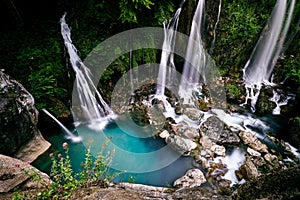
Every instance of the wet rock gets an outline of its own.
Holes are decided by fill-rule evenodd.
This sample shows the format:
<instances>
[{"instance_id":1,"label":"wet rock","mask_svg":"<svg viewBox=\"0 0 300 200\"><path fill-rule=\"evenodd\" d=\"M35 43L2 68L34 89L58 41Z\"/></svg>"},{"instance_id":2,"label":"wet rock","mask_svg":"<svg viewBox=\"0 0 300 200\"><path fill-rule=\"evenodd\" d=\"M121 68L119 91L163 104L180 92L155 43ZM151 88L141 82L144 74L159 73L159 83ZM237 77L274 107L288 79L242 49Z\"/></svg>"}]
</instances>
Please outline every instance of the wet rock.
<instances>
[{"instance_id":1,"label":"wet rock","mask_svg":"<svg viewBox=\"0 0 300 200\"><path fill-rule=\"evenodd\" d=\"M175 114L180 115L183 113L183 108L178 105L176 105L175 110Z\"/></svg>"},{"instance_id":2,"label":"wet rock","mask_svg":"<svg viewBox=\"0 0 300 200\"><path fill-rule=\"evenodd\" d=\"M263 115L267 113L272 113L273 110L276 106L277 105L273 102L269 100L273 95L272 88L263 88L262 90L261 88L260 94L257 101L256 106L256 113L260 115Z\"/></svg>"},{"instance_id":3,"label":"wet rock","mask_svg":"<svg viewBox=\"0 0 300 200\"><path fill-rule=\"evenodd\" d=\"M248 180L252 179L258 176L258 171L256 167L251 160L250 157L246 157L246 160L239 169L240 170L235 171L235 173L239 181L243 179Z\"/></svg>"},{"instance_id":4,"label":"wet rock","mask_svg":"<svg viewBox=\"0 0 300 200\"><path fill-rule=\"evenodd\" d=\"M168 145L173 149L179 153L183 155L189 155L191 151L192 150L196 148L197 148L197 144L191 140L175 135L174 137L167 137L165 140Z\"/></svg>"},{"instance_id":5,"label":"wet rock","mask_svg":"<svg viewBox=\"0 0 300 200\"><path fill-rule=\"evenodd\" d=\"M260 152L261 153L268 153L268 149L266 145L259 141L257 137L250 132L247 132L241 131L239 134L240 137L245 144L249 146L256 151Z\"/></svg>"},{"instance_id":6,"label":"wet rock","mask_svg":"<svg viewBox=\"0 0 300 200\"><path fill-rule=\"evenodd\" d=\"M209 103L204 100L204 99L201 98L195 102L196 107L200 110L202 111L206 111L205 112L209 110Z\"/></svg>"},{"instance_id":7,"label":"wet rock","mask_svg":"<svg viewBox=\"0 0 300 200\"><path fill-rule=\"evenodd\" d=\"M165 107L163 101L161 100L155 99L152 101L152 105L156 110L160 110L160 112L161 112L165 111Z\"/></svg>"},{"instance_id":8,"label":"wet rock","mask_svg":"<svg viewBox=\"0 0 300 200\"><path fill-rule=\"evenodd\" d=\"M197 187L206 182L205 176L204 175L200 169L190 169L192 170L188 170L184 176L178 179L174 182L173 186L177 188L190 188Z\"/></svg>"},{"instance_id":9,"label":"wet rock","mask_svg":"<svg viewBox=\"0 0 300 200\"><path fill-rule=\"evenodd\" d=\"M198 121L202 118L204 114L199 110L195 108L185 108L183 113L190 119L194 121Z\"/></svg>"},{"instance_id":10,"label":"wet rock","mask_svg":"<svg viewBox=\"0 0 300 200\"><path fill-rule=\"evenodd\" d=\"M6 156L0 154L0 193L4 192L8 192L12 190L12 189L16 187L24 189L44 187L50 185L52 183L50 179L46 174L41 172L29 164L17 159ZM30 179L30 175L35 178L40 177L39 181ZM27 171L28 175L25 174Z\"/></svg>"}]
</instances>

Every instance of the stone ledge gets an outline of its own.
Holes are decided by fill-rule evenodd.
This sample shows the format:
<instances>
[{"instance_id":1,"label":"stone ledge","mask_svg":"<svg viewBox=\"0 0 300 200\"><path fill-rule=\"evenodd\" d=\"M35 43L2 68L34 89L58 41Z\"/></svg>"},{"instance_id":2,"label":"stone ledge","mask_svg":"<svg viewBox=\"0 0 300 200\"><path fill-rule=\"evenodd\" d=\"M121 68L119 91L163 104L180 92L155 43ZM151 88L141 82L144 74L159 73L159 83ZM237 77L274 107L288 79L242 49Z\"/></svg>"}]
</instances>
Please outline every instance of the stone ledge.
<instances>
[{"instance_id":1,"label":"stone ledge","mask_svg":"<svg viewBox=\"0 0 300 200\"><path fill-rule=\"evenodd\" d=\"M30 162L30 163L37 159L38 155L39 156L48 150L51 145L48 141L44 139L40 132L41 131L37 131L36 135L26 144L20 148L20 150L12 157L14 157L21 160L25 162Z\"/></svg>"}]
</instances>

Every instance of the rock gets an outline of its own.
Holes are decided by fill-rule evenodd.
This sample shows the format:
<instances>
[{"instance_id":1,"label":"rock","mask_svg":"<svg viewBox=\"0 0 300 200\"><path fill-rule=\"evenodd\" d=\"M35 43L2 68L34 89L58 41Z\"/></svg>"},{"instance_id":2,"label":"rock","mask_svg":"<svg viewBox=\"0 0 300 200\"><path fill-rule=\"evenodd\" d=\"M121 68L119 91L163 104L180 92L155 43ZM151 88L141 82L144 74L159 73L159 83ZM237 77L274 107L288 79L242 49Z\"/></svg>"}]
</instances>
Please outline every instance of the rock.
<instances>
[{"instance_id":1,"label":"rock","mask_svg":"<svg viewBox=\"0 0 300 200\"><path fill-rule=\"evenodd\" d=\"M223 161L219 160L218 162L213 161L209 162L209 168L207 170L210 176L218 177L219 176L224 176L228 171L227 165L221 162Z\"/></svg>"},{"instance_id":2,"label":"rock","mask_svg":"<svg viewBox=\"0 0 300 200\"><path fill-rule=\"evenodd\" d=\"M185 129L181 135L186 138L189 139L193 140L194 142L199 136L199 130L197 128L189 127Z\"/></svg>"},{"instance_id":3,"label":"rock","mask_svg":"<svg viewBox=\"0 0 300 200\"><path fill-rule=\"evenodd\" d=\"M204 136L200 138L199 142L204 149L211 149L212 145L213 147L213 142L211 140L208 136Z\"/></svg>"},{"instance_id":4,"label":"rock","mask_svg":"<svg viewBox=\"0 0 300 200\"><path fill-rule=\"evenodd\" d=\"M200 186L201 184L206 182L204 175L200 169L189 169L184 176L178 179L174 182L173 186L177 188L191 188Z\"/></svg>"},{"instance_id":5,"label":"rock","mask_svg":"<svg viewBox=\"0 0 300 200\"><path fill-rule=\"evenodd\" d=\"M299 185L300 179L300 166L287 169L282 169L278 171L272 171L272 173L265 174L261 175L255 179L250 180L240 186L232 195L232 199L242 200L247 199L299 199L300 183Z\"/></svg>"},{"instance_id":6,"label":"rock","mask_svg":"<svg viewBox=\"0 0 300 200\"><path fill-rule=\"evenodd\" d=\"M225 189L230 188L230 186L232 182L232 181L226 179L222 179L218 181L218 185L221 189Z\"/></svg>"},{"instance_id":7,"label":"rock","mask_svg":"<svg viewBox=\"0 0 300 200\"><path fill-rule=\"evenodd\" d=\"M268 147L266 145L259 141L257 137L250 132L246 132L242 131L239 134L240 138L242 139L245 144L249 146L256 151L260 152L261 153L268 153Z\"/></svg>"},{"instance_id":8,"label":"rock","mask_svg":"<svg viewBox=\"0 0 300 200\"><path fill-rule=\"evenodd\" d=\"M209 110L209 103L202 98L201 98L196 101L195 102L196 107L200 110L202 111L206 111L205 112Z\"/></svg>"},{"instance_id":9,"label":"rock","mask_svg":"<svg viewBox=\"0 0 300 200\"><path fill-rule=\"evenodd\" d=\"M149 107L151 108L148 108L147 116L149 120L149 124L150 124L152 129L153 135L158 135L163 129L166 122L166 118L165 117L161 111L153 107Z\"/></svg>"},{"instance_id":10,"label":"rock","mask_svg":"<svg viewBox=\"0 0 300 200\"><path fill-rule=\"evenodd\" d=\"M218 144L223 145L232 146L236 145L240 143L240 139L237 134L238 133L234 132L228 128L226 124L224 124L224 128L220 133L219 137L216 142Z\"/></svg>"},{"instance_id":11,"label":"rock","mask_svg":"<svg viewBox=\"0 0 300 200\"><path fill-rule=\"evenodd\" d=\"M23 162L20 160L3 155L0 154L0 193L7 192L11 191L13 188L18 187L24 189L32 188L36 188L48 186L52 183L50 179L46 174L41 172L27 163ZM30 175L35 178L39 177L41 178L39 181L30 179ZM28 175L25 174L27 171Z\"/></svg>"},{"instance_id":12,"label":"rock","mask_svg":"<svg viewBox=\"0 0 300 200\"><path fill-rule=\"evenodd\" d=\"M39 131L38 132L26 145L22 146L18 152L14 155L14 157L21 160L25 162L32 162L37 159L40 155L48 150L51 145L48 141L45 140Z\"/></svg>"},{"instance_id":13,"label":"rock","mask_svg":"<svg viewBox=\"0 0 300 200\"><path fill-rule=\"evenodd\" d=\"M289 129L286 131L289 131L285 135L291 144L296 147L296 148L300 150L300 120L300 116L296 117L289 119L288 124Z\"/></svg>"},{"instance_id":14,"label":"rock","mask_svg":"<svg viewBox=\"0 0 300 200\"><path fill-rule=\"evenodd\" d=\"M175 109L175 114L180 115L183 113L183 107L182 109L181 104L177 103L179 104L176 104Z\"/></svg>"},{"instance_id":15,"label":"rock","mask_svg":"<svg viewBox=\"0 0 300 200\"><path fill-rule=\"evenodd\" d=\"M247 151L251 156L258 157L262 156L260 155L262 154L258 152L249 147L248 146Z\"/></svg>"},{"instance_id":16,"label":"rock","mask_svg":"<svg viewBox=\"0 0 300 200\"><path fill-rule=\"evenodd\" d=\"M223 130L224 124L220 119L214 116L213 116L211 117L210 117L202 124L200 128L201 132L201 134L207 136L209 138L214 142L215 142L219 141L220 135L220 134Z\"/></svg>"},{"instance_id":17,"label":"rock","mask_svg":"<svg viewBox=\"0 0 300 200\"><path fill-rule=\"evenodd\" d=\"M274 161L278 160L277 156L273 155L269 153L264 155L264 159L268 162L272 164Z\"/></svg>"},{"instance_id":18,"label":"rock","mask_svg":"<svg viewBox=\"0 0 300 200\"><path fill-rule=\"evenodd\" d=\"M258 97L258 99L256 103L256 111L255 113L259 115L263 115L267 113L271 113L276 106L277 105L273 102L269 100L273 95L273 88L262 88Z\"/></svg>"},{"instance_id":19,"label":"rock","mask_svg":"<svg viewBox=\"0 0 300 200\"><path fill-rule=\"evenodd\" d=\"M130 116L135 123L141 126L144 126L149 124L149 118L148 113L149 107L145 105L141 105L137 103L135 103L132 107L130 111Z\"/></svg>"},{"instance_id":20,"label":"rock","mask_svg":"<svg viewBox=\"0 0 300 200\"><path fill-rule=\"evenodd\" d=\"M168 145L173 149L179 153L183 155L189 155L191 150L197 148L197 144L191 140L175 135L174 137L167 137L165 140Z\"/></svg>"},{"instance_id":21,"label":"rock","mask_svg":"<svg viewBox=\"0 0 300 200\"><path fill-rule=\"evenodd\" d=\"M210 149L215 155L220 156L225 156L226 149L225 148L225 147L215 144L216 145L213 145Z\"/></svg>"},{"instance_id":22,"label":"rock","mask_svg":"<svg viewBox=\"0 0 300 200\"><path fill-rule=\"evenodd\" d=\"M228 145L233 146L240 143L240 139L236 133L237 132L234 132L225 124L218 118L214 116L213 116L209 118L202 124L200 128L202 135L204 135L208 137L214 142L220 145Z\"/></svg>"},{"instance_id":23,"label":"rock","mask_svg":"<svg viewBox=\"0 0 300 200\"><path fill-rule=\"evenodd\" d=\"M183 114L184 114L190 119L194 121L199 121L203 116L204 115L203 112L195 108L185 108Z\"/></svg>"},{"instance_id":24,"label":"rock","mask_svg":"<svg viewBox=\"0 0 300 200\"><path fill-rule=\"evenodd\" d=\"M0 141L1 139L0 148L0 153L11 156L15 154L20 150L22 146L26 145L32 139L37 137L42 138L39 132L37 127L38 119L38 112L34 105L34 99L30 93L18 82L7 75L0 71ZM36 157L44 152L51 145L44 140L42 140L46 143L42 144L43 148L36 148L36 151L34 155L30 155L32 152L28 153L30 157L32 157L27 160L32 161Z\"/></svg>"},{"instance_id":25,"label":"rock","mask_svg":"<svg viewBox=\"0 0 300 200\"><path fill-rule=\"evenodd\" d=\"M243 179L248 180L252 179L258 176L258 171L256 167L251 160L250 157L246 157L246 160L239 169L240 170L235 171L235 173L239 181Z\"/></svg>"},{"instance_id":26,"label":"rock","mask_svg":"<svg viewBox=\"0 0 300 200\"><path fill-rule=\"evenodd\" d=\"M170 135L168 131L166 130L162 131L159 135L160 137L164 139L169 137Z\"/></svg>"}]
</instances>

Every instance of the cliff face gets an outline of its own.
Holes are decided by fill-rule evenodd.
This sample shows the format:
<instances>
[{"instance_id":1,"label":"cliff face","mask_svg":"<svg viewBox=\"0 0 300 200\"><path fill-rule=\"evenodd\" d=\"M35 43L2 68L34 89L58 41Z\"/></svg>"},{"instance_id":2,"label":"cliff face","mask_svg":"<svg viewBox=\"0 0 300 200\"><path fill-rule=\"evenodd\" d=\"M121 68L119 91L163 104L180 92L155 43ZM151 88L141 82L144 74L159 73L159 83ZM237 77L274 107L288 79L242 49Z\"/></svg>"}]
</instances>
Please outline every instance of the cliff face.
<instances>
[{"instance_id":1,"label":"cliff face","mask_svg":"<svg viewBox=\"0 0 300 200\"><path fill-rule=\"evenodd\" d=\"M0 71L0 141L0 154L3 154L11 156L15 155L20 149L24 145L37 136L41 136L37 128L38 116L38 112L34 105L34 99L30 93L19 83L15 80L10 77L6 74Z\"/></svg>"}]
</instances>

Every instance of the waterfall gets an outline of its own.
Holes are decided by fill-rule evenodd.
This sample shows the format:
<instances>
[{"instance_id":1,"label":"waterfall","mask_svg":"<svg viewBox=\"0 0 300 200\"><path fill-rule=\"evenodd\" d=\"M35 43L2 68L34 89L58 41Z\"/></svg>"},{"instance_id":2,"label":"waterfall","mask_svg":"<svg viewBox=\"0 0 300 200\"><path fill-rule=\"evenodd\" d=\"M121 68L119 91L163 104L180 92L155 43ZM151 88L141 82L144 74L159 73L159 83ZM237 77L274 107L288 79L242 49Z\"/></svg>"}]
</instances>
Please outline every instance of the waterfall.
<instances>
[{"instance_id":1,"label":"waterfall","mask_svg":"<svg viewBox=\"0 0 300 200\"><path fill-rule=\"evenodd\" d=\"M160 63L158 76L157 81L157 89L156 94L159 98L160 97L164 96L165 87L166 85L166 81L171 87L174 76L173 72L177 69L175 69L174 58L174 53L173 55L174 50L176 34L180 12L181 12L184 1L183 1L172 18L167 22L169 23L164 22L163 24L164 28L164 42L163 42L161 58Z\"/></svg>"},{"instance_id":2,"label":"waterfall","mask_svg":"<svg viewBox=\"0 0 300 200\"><path fill-rule=\"evenodd\" d=\"M65 138L70 139L73 141L71 142L79 142L83 139L79 136L74 135L71 131L70 131L57 119L49 112L45 109L42 109L43 111L44 112L56 122L64 131L67 135L68 136Z\"/></svg>"},{"instance_id":3,"label":"waterfall","mask_svg":"<svg viewBox=\"0 0 300 200\"><path fill-rule=\"evenodd\" d=\"M295 95L291 93L286 94L288 95L281 94L284 92L282 91L276 91L274 88L273 93L273 95L269 100L275 103L276 105L276 106L273 110L273 115L279 115L281 111L281 109L280 107L288 104L289 100L293 100L295 97Z\"/></svg>"},{"instance_id":4,"label":"waterfall","mask_svg":"<svg viewBox=\"0 0 300 200\"><path fill-rule=\"evenodd\" d=\"M287 10L287 0L278 0L265 27L252 53L243 70L243 80L245 85L246 91L246 100L244 104L247 104L248 100L251 100L251 110L255 113L255 107L261 88L263 84L268 85L272 85L269 81L271 74L283 47L283 43L289 28L295 4L295 0L291 1L288 11ZM286 11L288 13L286 16Z\"/></svg>"},{"instance_id":5,"label":"waterfall","mask_svg":"<svg viewBox=\"0 0 300 200\"><path fill-rule=\"evenodd\" d=\"M201 30L203 19L204 10L205 2L204 0L199 0L195 13L193 17L191 29L187 48L181 81L179 88L179 95L186 100L191 98L191 91L189 90L194 90L202 84L200 83L205 83L206 79L204 75L207 63L207 55L202 44L201 34ZM200 76L202 78L200 81Z\"/></svg>"},{"instance_id":6,"label":"waterfall","mask_svg":"<svg viewBox=\"0 0 300 200\"><path fill-rule=\"evenodd\" d=\"M77 49L75 47L72 43L71 36L71 32L69 27L66 23L65 19L66 13L61 19L61 33L64 40L65 47L67 48L69 55L69 59L76 76L75 79L75 85L73 89L73 95L75 89L77 95L73 96L73 100L72 104L77 106L73 110L73 114L78 116L73 116L75 121L86 122L91 123L94 128L99 129L103 129L107 122L113 114L113 112L107 103L103 99L97 89L92 80L92 74L89 68L85 66L80 58L77 53ZM74 100L79 101L74 103ZM97 100L99 100L99 104Z\"/></svg>"}]
</instances>

